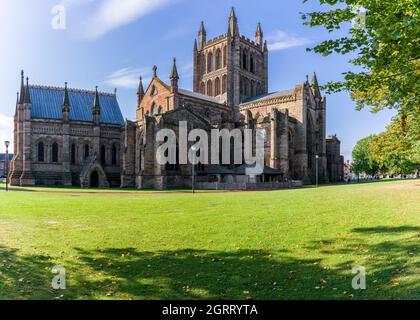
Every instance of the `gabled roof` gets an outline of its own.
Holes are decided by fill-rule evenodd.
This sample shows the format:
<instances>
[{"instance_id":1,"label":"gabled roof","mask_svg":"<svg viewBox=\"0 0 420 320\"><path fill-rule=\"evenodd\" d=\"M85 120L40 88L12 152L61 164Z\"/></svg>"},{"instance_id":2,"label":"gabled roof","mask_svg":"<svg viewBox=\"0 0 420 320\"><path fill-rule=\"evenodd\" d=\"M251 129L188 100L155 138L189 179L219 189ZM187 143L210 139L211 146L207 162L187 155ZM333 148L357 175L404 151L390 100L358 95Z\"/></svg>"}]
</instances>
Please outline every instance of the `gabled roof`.
<instances>
[{"instance_id":1,"label":"gabled roof","mask_svg":"<svg viewBox=\"0 0 420 320\"><path fill-rule=\"evenodd\" d=\"M284 96L288 96L293 95L295 90L293 89L288 89L290 90L285 90L272 93L265 94L258 96L252 97L245 99L241 102L241 104L253 102L261 101L270 99Z\"/></svg>"},{"instance_id":2,"label":"gabled roof","mask_svg":"<svg viewBox=\"0 0 420 320\"><path fill-rule=\"evenodd\" d=\"M187 90L183 89L179 89L178 92L183 95L189 96L195 98L208 101L214 103L216 103L222 105L218 99L214 97L208 96L200 93L194 92Z\"/></svg>"},{"instance_id":3,"label":"gabled roof","mask_svg":"<svg viewBox=\"0 0 420 320\"><path fill-rule=\"evenodd\" d=\"M64 94L64 88L41 86L33 86L29 86L32 104L31 118L36 119L53 119L62 120L62 106ZM68 88L70 107L70 121L81 121L92 122L94 118L92 114L93 110L95 91L81 90ZM124 120L115 94L105 93L99 93L100 107L100 123L105 124L124 125Z\"/></svg>"}]
</instances>

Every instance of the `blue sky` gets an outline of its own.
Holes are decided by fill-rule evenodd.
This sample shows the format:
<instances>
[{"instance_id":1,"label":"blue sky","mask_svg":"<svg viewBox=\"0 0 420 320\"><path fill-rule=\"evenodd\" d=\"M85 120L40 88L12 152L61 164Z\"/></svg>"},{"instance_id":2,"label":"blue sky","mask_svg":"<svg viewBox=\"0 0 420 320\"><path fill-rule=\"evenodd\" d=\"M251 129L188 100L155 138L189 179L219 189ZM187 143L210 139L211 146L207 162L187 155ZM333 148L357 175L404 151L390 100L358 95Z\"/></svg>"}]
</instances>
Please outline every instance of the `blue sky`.
<instances>
[{"instance_id":1,"label":"blue sky","mask_svg":"<svg viewBox=\"0 0 420 320\"><path fill-rule=\"evenodd\" d=\"M12 138L12 122L21 69L31 78L29 83L62 86L66 80L71 87L91 89L98 85L101 91L112 91L117 86L119 101L124 117L134 120L136 105L136 88L140 74L148 81L151 75L153 65L158 65L158 75L167 82L173 57L177 57L181 86L189 90L192 86L192 57L193 43L198 31L200 21L204 20L208 39L227 31L227 20L231 6L235 7L239 22L240 33L252 38L259 20L270 48L269 90L273 91L291 88L304 81L306 75L316 71L320 83L341 79L341 73L351 68L347 63L348 57L338 56L325 57L306 52L306 48L332 36L320 28L311 29L303 25L299 13L322 9L316 0L303 4L301 0L234 0L230 1L222 0L202 1L182 0L0 0L0 71L0 141ZM327 96L327 133L336 133L342 142L342 152L346 160L350 158L352 148L357 140L369 134L381 132L389 122L395 112L387 110L373 115L369 110L357 111L347 93ZM57 21L55 8L65 8L65 29L53 28ZM4 145L0 143L0 152L4 152Z\"/></svg>"}]
</instances>

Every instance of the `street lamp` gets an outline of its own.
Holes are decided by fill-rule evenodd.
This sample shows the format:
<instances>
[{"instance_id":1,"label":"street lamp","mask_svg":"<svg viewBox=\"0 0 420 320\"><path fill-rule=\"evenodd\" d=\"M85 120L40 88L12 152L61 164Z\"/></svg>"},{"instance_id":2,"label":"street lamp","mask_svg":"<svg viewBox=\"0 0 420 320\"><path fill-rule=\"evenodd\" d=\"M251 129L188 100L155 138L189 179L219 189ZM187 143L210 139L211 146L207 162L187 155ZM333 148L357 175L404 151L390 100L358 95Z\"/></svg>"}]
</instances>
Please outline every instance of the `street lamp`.
<instances>
[{"instance_id":1,"label":"street lamp","mask_svg":"<svg viewBox=\"0 0 420 320\"><path fill-rule=\"evenodd\" d=\"M317 155L315 156L316 160L316 186L318 189L318 167L319 155Z\"/></svg>"},{"instance_id":2,"label":"street lamp","mask_svg":"<svg viewBox=\"0 0 420 320\"><path fill-rule=\"evenodd\" d=\"M197 148L196 146L192 146L191 148L193 156L192 167L192 192L194 195L195 191L195 185L194 187L195 181L195 163Z\"/></svg>"},{"instance_id":3,"label":"street lamp","mask_svg":"<svg viewBox=\"0 0 420 320\"><path fill-rule=\"evenodd\" d=\"M6 193L8 190L8 186L9 170L9 159L8 150L10 143L10 141L5 141L6 151L5 167L6 181Z\"/></svg>"}]
</instances>

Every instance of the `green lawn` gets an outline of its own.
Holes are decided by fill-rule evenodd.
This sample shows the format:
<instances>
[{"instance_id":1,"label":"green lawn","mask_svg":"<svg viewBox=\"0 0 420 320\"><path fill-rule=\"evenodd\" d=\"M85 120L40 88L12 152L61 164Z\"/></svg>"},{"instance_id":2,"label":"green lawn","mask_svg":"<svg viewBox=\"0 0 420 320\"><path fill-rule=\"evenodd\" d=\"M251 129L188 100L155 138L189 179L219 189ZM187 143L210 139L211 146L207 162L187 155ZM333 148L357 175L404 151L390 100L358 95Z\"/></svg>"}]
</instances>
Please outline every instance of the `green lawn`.
<instances>
[{"instance_id":1,"label":"green lawn","mask_svg":"<svg viewBox=\"0 0 420 320\"><path fill-rule=\"evenodd\" d=\"M115 193L101 192L94 194L78 193L70 189L68 193L53 193L64 189L34 189L39 192L0 192L0 299L254 299L420 299L420 181L404 181L334 186L265 192L179 194L142 192ZM51 288L51 268L56 265L64 265L67 272L67 290L55 291ZM367 274L367 289L355 291L351 286L353 265L365 266Z\"/></svg>"}]
</instances>

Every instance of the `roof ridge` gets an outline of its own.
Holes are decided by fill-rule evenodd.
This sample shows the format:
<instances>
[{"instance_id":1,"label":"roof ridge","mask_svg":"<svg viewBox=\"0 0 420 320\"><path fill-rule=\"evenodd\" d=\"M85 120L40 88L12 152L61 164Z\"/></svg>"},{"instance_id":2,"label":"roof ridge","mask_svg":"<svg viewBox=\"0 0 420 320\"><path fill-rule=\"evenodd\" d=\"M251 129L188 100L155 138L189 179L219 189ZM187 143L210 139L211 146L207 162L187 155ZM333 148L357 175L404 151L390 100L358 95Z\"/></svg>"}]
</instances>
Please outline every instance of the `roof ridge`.
<instances>
[{"instance_id":1,"label":"roof ridge","mask_svg":"<svg viewBox=\"0 0 420 320\"><path fill-rule=\"evenodd\" d=\"M53 90L60 91L64 91L65 89L66 88L57 86L41 85L29 85L30 88L41 89ZM86 93L91 94L95 94L95 90L91 90L76 88L72 88L68 87L68 91L71 92ZM114 93L105 92L101 91L98 91L99 95L106 96L111 96L113 97L117 95Z\"/></svg>"}]
</instances>

